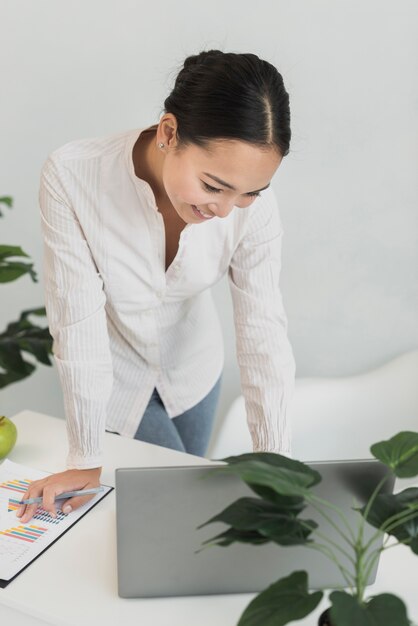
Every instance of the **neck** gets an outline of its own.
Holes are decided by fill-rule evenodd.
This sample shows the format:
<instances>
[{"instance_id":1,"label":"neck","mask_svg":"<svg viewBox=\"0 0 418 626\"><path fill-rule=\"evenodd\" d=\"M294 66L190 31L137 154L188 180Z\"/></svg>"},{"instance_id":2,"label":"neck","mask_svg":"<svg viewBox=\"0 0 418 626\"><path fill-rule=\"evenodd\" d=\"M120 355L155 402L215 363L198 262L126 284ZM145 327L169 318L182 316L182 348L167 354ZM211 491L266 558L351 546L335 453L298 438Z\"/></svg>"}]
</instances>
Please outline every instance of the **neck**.
<instances>
[{"instance_id":1,"label":"neck","mask_svg":"<svg viewBox=\"0 0 418 626\"><path fill-rule=\"evenodd\" d=\"M167 200L167 195L164 188L162 175L165 156L163 152L157 148L155 140L156 131L156 127L154 126L142 131L133 149L133 160L135 173L137 177L148 182L152 189L157 202Z\"/></svg>"}]
</instances>

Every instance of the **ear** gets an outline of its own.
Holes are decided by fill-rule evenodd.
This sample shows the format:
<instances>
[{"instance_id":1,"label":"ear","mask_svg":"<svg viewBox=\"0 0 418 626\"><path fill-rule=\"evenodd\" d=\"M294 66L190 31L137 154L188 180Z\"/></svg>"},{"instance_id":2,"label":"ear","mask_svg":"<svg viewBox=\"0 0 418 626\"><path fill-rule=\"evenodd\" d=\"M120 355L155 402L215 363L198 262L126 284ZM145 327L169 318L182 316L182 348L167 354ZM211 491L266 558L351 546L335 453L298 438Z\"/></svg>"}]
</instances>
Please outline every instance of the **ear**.
<instances>
[{"instance_id":1,"label":"ear","mask_svg":"<svg viewBox=\"0 0 418 626\"><path fill-rule=\"evenodd\" d=\"M177 128L178 126L176 117L171 113L166 113L161 119L158 126L156 135L156 139L157 143L162 142L168 148L173 148L177 146Z\"/></svg>"}]
</instances>

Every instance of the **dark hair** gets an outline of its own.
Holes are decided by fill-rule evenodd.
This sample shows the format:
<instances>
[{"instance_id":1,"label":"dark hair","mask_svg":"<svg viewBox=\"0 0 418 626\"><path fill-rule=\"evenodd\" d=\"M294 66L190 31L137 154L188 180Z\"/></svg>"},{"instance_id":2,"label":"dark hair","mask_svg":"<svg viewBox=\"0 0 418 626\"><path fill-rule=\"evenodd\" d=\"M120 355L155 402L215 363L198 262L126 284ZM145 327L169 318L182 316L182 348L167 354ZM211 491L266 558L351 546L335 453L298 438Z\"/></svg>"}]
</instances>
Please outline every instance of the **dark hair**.
<instances>
[{"instance_id":1,"label":"dark hair","mask_svg":"<svg viewBox=\"0 0 418 626\"><path fill-rule=\"evenodd\" d=\"M164 102L165 112L174 114L177 120L179 148L192 144L209 149L211 140L220 139L233 139L246 141L267 149L275 147L283 157L288 154L291 135L290 122L289 96L284 86L282 76L273 65L254 54L225 53L218 50L209 50L187 57L175 81L174 89Z\"/></svg>"}]
</instances>

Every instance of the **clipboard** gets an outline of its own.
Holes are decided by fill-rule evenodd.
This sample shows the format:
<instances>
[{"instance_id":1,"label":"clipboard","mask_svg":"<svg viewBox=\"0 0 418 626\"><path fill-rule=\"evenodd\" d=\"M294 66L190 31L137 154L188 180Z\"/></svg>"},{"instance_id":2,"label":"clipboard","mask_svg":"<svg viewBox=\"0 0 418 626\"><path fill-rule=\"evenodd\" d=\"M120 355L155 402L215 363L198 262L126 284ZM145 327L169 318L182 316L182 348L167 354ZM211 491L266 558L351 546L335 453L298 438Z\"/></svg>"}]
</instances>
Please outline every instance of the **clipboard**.
<instances>
[{"instance_id":1,"label":"clipboard","mask_svg":"<svg viewBox=\"0 0 418 626\"><path fill-rule=\"evenodd\" d=\"M6 459L0 466L0 588L4 588L57 541L93 508L115 488L103 484L104 491L100 492L91 500L76 510L65 516L58 507L57 517L53 518L39 506L35 514L28 523L22 524L16 514L18 503L31 481L44 478L50 474L15 463Z\"/></svg>"}]
</instances>

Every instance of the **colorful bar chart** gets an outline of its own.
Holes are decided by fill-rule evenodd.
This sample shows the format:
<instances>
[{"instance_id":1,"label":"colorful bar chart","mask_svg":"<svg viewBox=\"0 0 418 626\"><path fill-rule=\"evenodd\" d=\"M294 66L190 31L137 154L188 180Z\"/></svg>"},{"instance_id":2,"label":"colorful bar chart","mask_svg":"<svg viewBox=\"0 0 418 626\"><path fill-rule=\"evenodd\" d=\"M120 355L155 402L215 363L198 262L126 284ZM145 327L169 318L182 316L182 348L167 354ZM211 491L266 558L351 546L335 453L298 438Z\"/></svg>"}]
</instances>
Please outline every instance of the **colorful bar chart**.
<instances>
[{"instance_id":1,"label":"colorful bar chart","mask_svg":"<svg viewBox=\"0 0 418 626\"><path fill-rule=\"evenodd\" d=\"M18 479L7 481L0 484L0 489L3 489L23 493L27 491L29 485L30 485L31 481L26 479L19 480Z\"/></svg>"},{"instance_id":2,"label":"colorful bar chart","mask_svg":"<svg viewBox=\"0 0 418 626\"><path fill-rule=\"evenodd\" d=\"M4 535L8 537L31 543L35 541L45 533L49 529L33 525L21 525L1 531L0 530L0 535Z\"/></svg>"},{"instance_id":3,"label":"colorful bar chart","mask_svg":"<svg viewBox=\"0 0 418 626\"><path fill-rule=\"evenodd\" d=\"M20 504L19 505L20 501L19 499L10 498L8 502L8 512L15 511L19 508Z\"/></svg>"},{"instance_id":4,"label":"colorful bar chart","mask_svg":"<svg viewBox=\"0 0 418 626\"><path fill-rule=\"evenodd\" d=\"M39 521L46 522L52 524L57 524L63 520L67 517L59 510L56 512L57 516L56 518L51 517L48 512L41 507L38 508L32 519ZM19 508L20 504L19 505L20 500L15 498L9 498L8 505L8 512L15 511Z\"/></svg>"}]
</instances>

